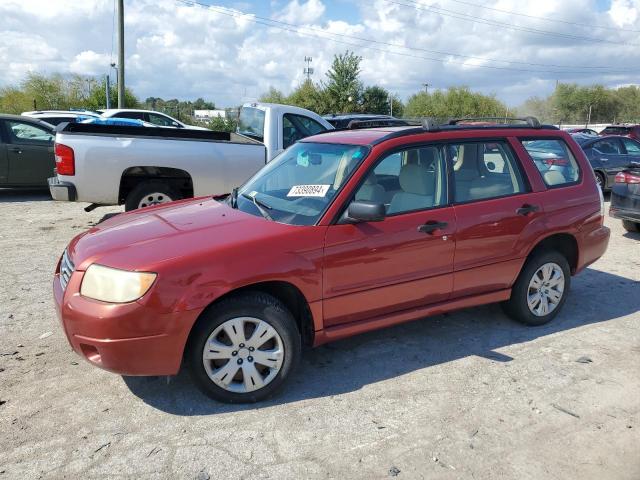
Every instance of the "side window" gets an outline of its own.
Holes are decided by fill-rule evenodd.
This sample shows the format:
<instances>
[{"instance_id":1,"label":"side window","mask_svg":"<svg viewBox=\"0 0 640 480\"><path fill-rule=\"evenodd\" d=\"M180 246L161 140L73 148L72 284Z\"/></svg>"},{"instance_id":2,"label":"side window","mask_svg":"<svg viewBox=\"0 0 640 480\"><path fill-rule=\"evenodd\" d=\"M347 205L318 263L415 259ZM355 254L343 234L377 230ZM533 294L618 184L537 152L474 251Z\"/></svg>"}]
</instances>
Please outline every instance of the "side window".
<instances>
[{"instance_id":1,"label":"side window","mask_svg":"<svg viewBox=\"0 0 640 480\"><path fill-rule=\"evenodd\" d=\"M308 117L299 115L294 115L294 117L300 121L300 123L308 133L308 135L314 135L318 133L322 132L326 130L326 128L316 121Z\"/></svg>"},{"instance_id":2,"label":"side window","mask_svg":"<svg viewBox=\"0 0 640 480\"><path fill-rule=\"evenodd\" d=\"M18 121L6 120L12 143L20 144L47 145L53 142L54 136L48 131L38 126L28 123Z\"/></svg>"},{"instance_id":3,"label":"side window","mask_svg":"<svg viewBox=\"0 0 640 480\"><path fill-rule=\"evenodd\" d=\"M285 114L283 118L283 148L287 148L298 140L318 133L327 130L322 125L308 117L300 115L290 114Z\"/></svg>"},{"instance_id":4,"label":"side window","mask_svg":"<svg viewBox=\"0 0 640 480\"><path fill-rule=\"evenodd\" d=\"M640 143L637 142L633 140L627 138L623 138L622 141L623 142L627 152L627 154L636 156L640 155Z\"/></svg>"},{"instance_id":5,"label":"side window","mask_svg":"<svg viewBox=\"0 0 640 480\"><path fill-rule=\"evenodd\" d=\"M559 139L537 139L533 140L521 140L522 144L529 154L538 170L539 170L546 185L551 187L564 185L573 183L578 181L580 174L580 169L573 155L564 141Z\"/></svg>"},{"instance_id":6,"label":"side window","mask_svg":"<svg viewBox=\"0 0 640 480\"><path fill-rule=\"evenodd\" d=\"M522 174L517 164L515 156L505 141L493 141L489 142L453 144L448 147L449 158L452 165L455 192L454 196L455 202L465 202L506 196L521 193L526 190Z\"/></svg>"},{"instance_id":7,"label":"side window","mask_svg":"<svg viewBox=\"0 0 640 480\"><path fill-rule=\"evenodd\" d=\"M432 208L443 205L447 203L447 193L446 168L444 148L440 146L425 146L394 153L384 157L368 175L354 196L357 201L367 201L385 204L388 215Z\"/></svg>"},{"instance_id":8,"label":"side window","mask_svg":"<svg viewBox=\"0 0 640 480\"><path fill-rule=\"evenodd\" d=\"M621 154L620 143L615 139L608 139L602 140L597 142L593 144L593 148L597 150L599 153L610 154Z\"/></svg>"},{"instance_id":9,"label":"side window","mask_svg":"<svg viewBox=\"0 0 640 480\"><path fill-rule=\"evenodd\" d=\"M119 112L115 114L112 116L115 118L124 118L142 120L143 118L143 112Z\"/></svg>"},{"instance_id":10,"label":"side window","mask_svg":"<svg viewBox=\"0 0 640 480\"><path fill-rule=\"evenodd\" d=\"M166 116L152 113L149 113L149 122L159 126L175 126L173 120Z\"/></svg>"}]
</instances>

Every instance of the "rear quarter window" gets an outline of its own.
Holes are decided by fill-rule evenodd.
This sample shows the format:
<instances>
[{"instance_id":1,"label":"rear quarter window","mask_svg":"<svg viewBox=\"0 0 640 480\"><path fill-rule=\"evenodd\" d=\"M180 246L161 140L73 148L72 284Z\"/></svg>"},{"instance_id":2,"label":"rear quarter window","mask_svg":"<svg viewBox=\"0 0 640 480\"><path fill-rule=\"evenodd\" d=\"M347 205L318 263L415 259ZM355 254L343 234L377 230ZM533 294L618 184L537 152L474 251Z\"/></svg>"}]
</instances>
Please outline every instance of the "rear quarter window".
<instances>
[{"instance_id":1,"label":"rear quarter window","mask_svg":"<svg viewBox=\"0 0 640 480\"><path fill-rule=\"evenodd\" d=\"M548 187L558 187L576 183L580 177L580 168L574 156L565 141L561 139L520 139L523 146L530 156L541 175L543 180Z\"/></svg>"}]
</instances>

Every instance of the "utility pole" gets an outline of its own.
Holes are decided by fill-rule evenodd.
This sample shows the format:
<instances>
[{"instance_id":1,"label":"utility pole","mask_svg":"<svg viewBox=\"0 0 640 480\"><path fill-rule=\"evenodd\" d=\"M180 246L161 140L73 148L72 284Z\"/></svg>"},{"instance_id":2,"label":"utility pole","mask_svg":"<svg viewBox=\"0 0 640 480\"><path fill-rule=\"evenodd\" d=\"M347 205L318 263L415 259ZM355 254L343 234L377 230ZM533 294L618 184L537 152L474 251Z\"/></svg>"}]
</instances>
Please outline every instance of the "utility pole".
<instances>
[{"instance_id":1,"label":"utility pole","mask_svg":"<svg viewBox=\"0 0 640 480\"><path fill-rule=\"evenodd\" d=\"M110 76L108 73L106 76L105 89L107 90L105 91L106 95L106 108L109 109L111 108L110 89Z\"/></svg>"},{"instance_id":2,"label":"utility pole","mask_svg":"<svg viewBox=\"0 0 640 480\"><path fill-rule=\"evenodd\" d=\"M306 62L307 66L303 71L304 73L307 77L307 81L311 80L310 79L310 77L314 72L314 70L310 65L312 61L312 57L308 57L306 56L305 55L304 60Z\"/></svg>"},{"instance_id":3,"label":"utility pole","mask_svg":"<svg viewBox=\"0 0 640 480\"><path fill-rule=\"evenodd\" d=\"M388 99L390 106L390 116L393 116L393 98L391 94L388 95Z\"/></svg>"},{"instance_id":4,"label":"utility pole","mask_svg":"<svg viewBox=\"0 0 640 480\"><path fill-rule=\"evenodd\" d=\"M423 83L423 85L425 88L425 93L428 94L428 88L433 85L427 83Z\"/></svg>"},{"instance_id":5,"label":"utility pole","mask_svg":"<svg viewBox=\"0 0 640 480\"><path fill-rule=\"evenodd\" d=\"M125 104L125 81L124 79L125 75L124 42L124 0L118 0L117 6L118 16L118 68L117 72L118 76L118 108L124 108Z\"/></svg>"},{"instance_id":6,"label":"utility pole","mask_svg":"<svg viewBox=\"0 0 640 480\"><path fill-rule=\"evenodd\" d=\"M588 115L587 122L585 126L585 128L589 128L588 127L590 123L592 110L592 105L589 105Z\"/></svg>"}]
</instances>

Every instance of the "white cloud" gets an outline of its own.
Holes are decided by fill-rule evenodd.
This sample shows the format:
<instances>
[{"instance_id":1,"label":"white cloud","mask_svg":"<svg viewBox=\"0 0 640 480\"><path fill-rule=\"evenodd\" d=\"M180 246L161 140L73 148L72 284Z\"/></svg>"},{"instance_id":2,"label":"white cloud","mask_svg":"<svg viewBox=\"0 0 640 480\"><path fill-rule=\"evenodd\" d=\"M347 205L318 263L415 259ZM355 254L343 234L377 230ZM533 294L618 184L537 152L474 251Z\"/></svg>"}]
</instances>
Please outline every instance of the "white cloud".
<instances>
[{"instance_id":1,"label":"white cloud","mask_svg":"<svg viewBox=\"0 0 640 480\"><path fill-rule=\"evenodd\" d=\"M272 85L287 92L303 81L304 56L313 56L314 80L321 81L335 54L350 49L363 57L362 74L365 84L379 84L405 97L421 89L425 81L435 88L463 85L493 94L514 105L530 96L550 93L556 80L613 85L637 83L638 71L623 72L640 65L638 34L618 29L640 30L639 0L614 0L604 15L596 6L596 0L540 0L534 3L511 0L495 0L474 8L451 2L422 0L422 7L437 6L470 15L472 19L488 18L511 25L563 32L575 36L597 37L629 46L542 35L474 22L381 0L356 0L357 14L345 15L340 10L341 2L332 2L332 9L319 0L273 1L268 9L276 20L306 26L298 33L260 24L263 20L215 5L210 9L186 5L176 0L140 0L126 2L126 83L143 99L149 96L210 99L224 107L255 99ZM72 73L103 75L109 72L109 61L117 59L112 43L113 0L94 0L85 3L74 0L1 0L0 5L0 86L18 83L28 71ZM609 30L559 23L486 10L484 6L584 24L606 26ZM610 66L615 74L592 69L544 67L525 63L572 66ZM260 11L247 2L242 11ZM363 42L367 37L379 43ZM573 70L583 73L561 73Z\"/></svg>"}]
</instances>

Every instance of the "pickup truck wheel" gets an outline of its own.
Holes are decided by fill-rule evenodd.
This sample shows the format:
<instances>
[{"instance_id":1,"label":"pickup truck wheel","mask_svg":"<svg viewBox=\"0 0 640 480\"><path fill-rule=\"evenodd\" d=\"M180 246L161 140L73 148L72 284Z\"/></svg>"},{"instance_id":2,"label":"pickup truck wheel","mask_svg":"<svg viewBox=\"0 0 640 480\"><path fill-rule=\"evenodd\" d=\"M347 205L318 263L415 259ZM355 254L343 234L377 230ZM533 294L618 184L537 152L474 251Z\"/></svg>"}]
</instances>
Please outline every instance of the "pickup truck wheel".
<instances>
[{"instance_id":1,"label":"pickup truck wheel","mask_svg":"<svg viewBox=\"0 0 640 480\"><path fill-rule=\"evenodd\" d=\"M201 390L213 399L228 403L249 403L263 400L275 394L289 377L299 361L301 353L301 337L293 316L281 302L272 296L258 292L254 292L230 297L204 312L191 335L187 352L187 357L192 376Z\"/></svg>"},{"instance_id":2,"label":"pickup truck wheel","mask_svg":"<svg viewBox=\"0 0 640 480\"><path fill-rule=\"evenodd\" d=\"M624 229L628 231L629 232L640 232L640 222L635 222L627 220L623 220L622 222Z\"/></svg>"},{"instance_id":3,"label":"pickup truck wheel","mask_svg":"<svg viewBox=\"0 0 640 480\"><path fill-rule=\"evenodd\" d=\"M550 251L533 255L526 263L512 289L511 299L502 304L505 311L511 318L522 323L535 326L544 324L550 321L557 315L564 303L569 290L571 277L568 261L560 252Z\"/></svg>"},{"instance_id":4,"label":"pickup truck wheel","mask_svg":"<svg viewBox=\"0 0 640 480\"><path fill-rule=\"evenodd\" d=\"M182 195L167 183L162 181L147 181L139 184L133 188L126 198L125 203L125 211L129 211L150 206L169 202L181 199Z\"/></svg>"}]
</instances>

